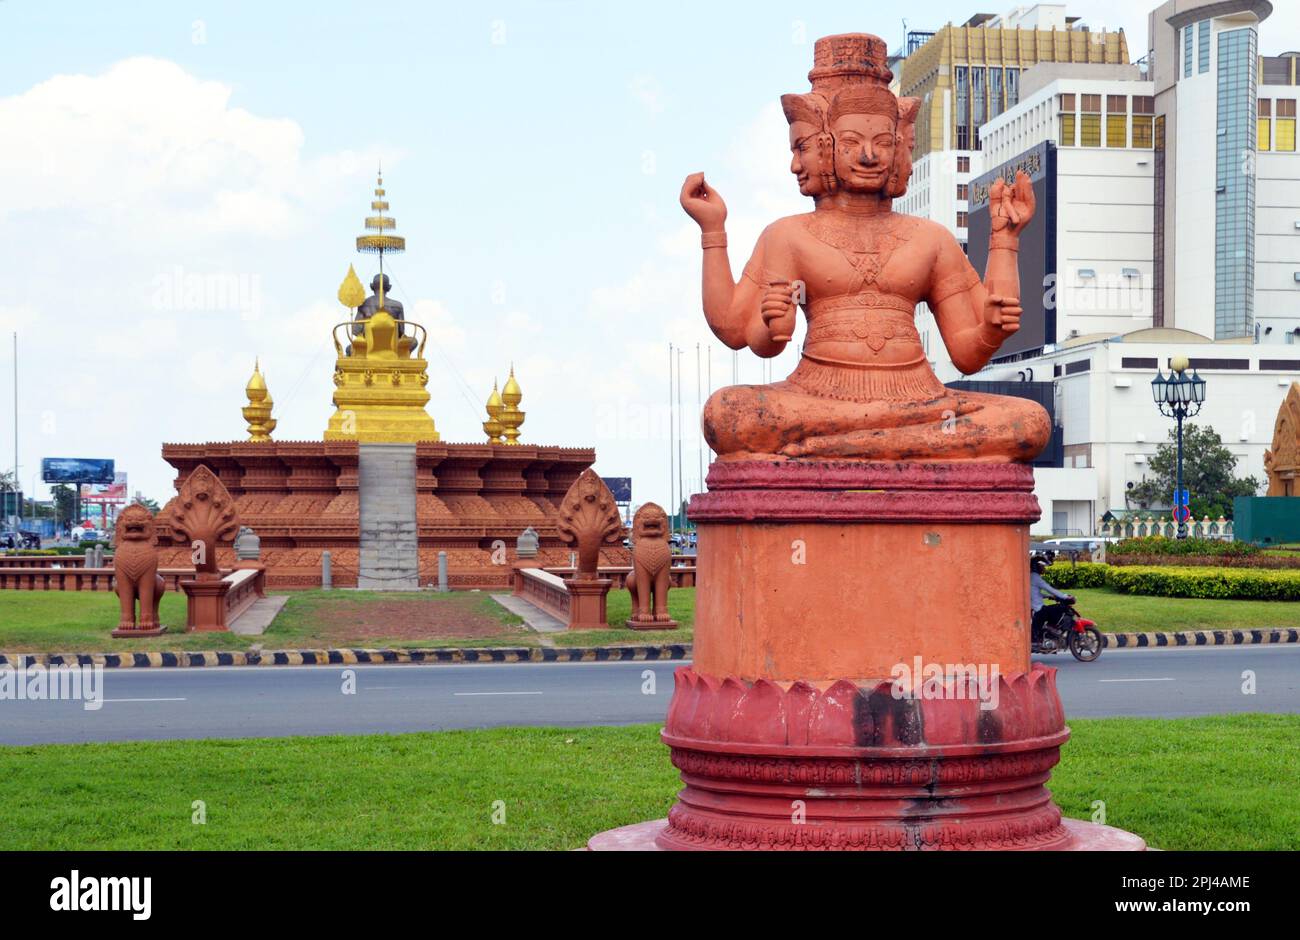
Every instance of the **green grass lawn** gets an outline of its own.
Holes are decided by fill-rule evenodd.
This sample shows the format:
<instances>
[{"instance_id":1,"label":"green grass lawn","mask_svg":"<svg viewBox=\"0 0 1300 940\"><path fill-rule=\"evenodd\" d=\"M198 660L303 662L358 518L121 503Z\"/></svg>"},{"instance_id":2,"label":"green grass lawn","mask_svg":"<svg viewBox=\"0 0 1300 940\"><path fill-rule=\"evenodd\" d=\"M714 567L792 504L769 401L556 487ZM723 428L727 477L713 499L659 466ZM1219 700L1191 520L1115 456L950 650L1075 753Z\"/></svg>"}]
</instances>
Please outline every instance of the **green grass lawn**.
<instances>
[{"instance_id":1,"label":"green grass lawn","mask_svg":"<svg viewBox=\"0 0 1300 940\"><path fill-rule=\"evenodd\" d=\"M616 728L515 729L380 736L55 745L0 748L0 848L13 849L573 849L597 831L666 815L680 782L654 725ZM1300 716L1246 715L1174 720L1116 719L1071 721L1073 733L1050 785L1065 815L1087 820L1097 799L1106 802L1107 823L1136 833L1163 849L1300 849L1300 807L1292 793L1300 772ZM196 799L206 804L206 824L191 822ZM492 823L495 801L504 803L505 824Z\"/></svg>"},{"instance_id":2,"label":"green grass lawn","mask_svg":"<svg viewBox=\"0 0 1300 940\"><path fill-rule=\"evenodd\" d=\"M1174 598L1120 594L1109 589L1072 589L1077 599L1077 608L1082 616L1096 621L1098 628L1105 632L1126 632L1292 628L1300 626L1300 602Z\"/></svg>"},{"instance_id":3,"label":"green grass lawn","mask_svg":"<svg viewBox=\"0 0 1300 940\"><path fill-rule=\"evenodd\" d=\"M438 594L433 592L309 591L289 592L289 601L264 635L251 637L227 633L185 633L185 596L169 591L163 598L160 616L171 632L152 639L114 639L109 635L118 622L118 600L111 592L53 592L0 590L0 651L97 652L168 650L240 650L256 643L267 649L341 647L502 646L537 645L537 635L523 627L520 618L504 610L485 593L461 592ZM475 635L466 635L465 624L476 625Z\"/></svg>"},{"instance_id":4,"label":"green grass lawn","mask_svg":"<svg viewBox=\"0 0 1300 940\"><path fill-rule=\"evenodd\" d=\"M631 614L630 594L625 590L612 590L608 593L606 622L612 626L610 630L574 631L549 635L554 645L563 647L629 644L682 644L692 642L696 588L671 589L668 594L669 615L681 625L675 630L653 631L639 631L627 629L623 626Z\"/></svg>"}]
</instances>

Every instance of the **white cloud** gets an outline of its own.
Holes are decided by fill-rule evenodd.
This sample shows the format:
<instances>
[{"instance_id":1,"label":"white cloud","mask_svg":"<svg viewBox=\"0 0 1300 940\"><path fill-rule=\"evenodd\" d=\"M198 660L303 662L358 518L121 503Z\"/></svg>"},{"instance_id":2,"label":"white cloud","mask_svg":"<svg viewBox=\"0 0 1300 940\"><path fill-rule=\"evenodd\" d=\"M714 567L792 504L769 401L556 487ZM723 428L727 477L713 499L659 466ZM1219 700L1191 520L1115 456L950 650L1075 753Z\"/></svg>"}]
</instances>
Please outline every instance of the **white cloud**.
<instances>
[{"instance_id":1,"label":"white cloud","mask_svg":"<svg viewBox=\"0 0 1300 940\"><path fill-rule=\"evenodd\" d=\"M311 201L326 194L350 191L340 181L370 173L378 154L337 153L314 161L303 160L304 131L294 120L258 116L230 104L232 86L200 79L173 62L145 56L121 60L100 75L57 75L17 95L0 99L0 136L10 144L0 149L0 178L23 183L0 188L0 218L23 211L70 210L74 223L112 228L115 239L136 238L155 240L216 234L250 234L283 238L302 228L309 216Z\"/></svg>"}]
</instances>

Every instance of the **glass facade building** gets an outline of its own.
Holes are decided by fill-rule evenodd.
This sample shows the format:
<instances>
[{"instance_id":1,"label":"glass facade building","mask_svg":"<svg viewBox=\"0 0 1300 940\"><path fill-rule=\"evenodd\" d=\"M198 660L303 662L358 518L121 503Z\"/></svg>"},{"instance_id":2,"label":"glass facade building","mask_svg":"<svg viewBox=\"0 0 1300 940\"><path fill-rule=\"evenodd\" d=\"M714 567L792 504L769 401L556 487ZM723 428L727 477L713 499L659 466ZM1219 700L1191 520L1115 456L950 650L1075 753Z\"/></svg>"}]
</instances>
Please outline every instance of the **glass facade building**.
<instances>
[{"instance_id":1,"label":"glass facade building","mask_svg":"<svg viewBox=\"0 0 1300 940\"><path fill-rule=\"evenodd\" d=\"M1257 88L1256 84L1257 34L1253 28L1226 30L1218 34L1217 61L1215 280L1215 340L1253 335L1255 201L1257 126Z\"/></svg>"}]
</instances>

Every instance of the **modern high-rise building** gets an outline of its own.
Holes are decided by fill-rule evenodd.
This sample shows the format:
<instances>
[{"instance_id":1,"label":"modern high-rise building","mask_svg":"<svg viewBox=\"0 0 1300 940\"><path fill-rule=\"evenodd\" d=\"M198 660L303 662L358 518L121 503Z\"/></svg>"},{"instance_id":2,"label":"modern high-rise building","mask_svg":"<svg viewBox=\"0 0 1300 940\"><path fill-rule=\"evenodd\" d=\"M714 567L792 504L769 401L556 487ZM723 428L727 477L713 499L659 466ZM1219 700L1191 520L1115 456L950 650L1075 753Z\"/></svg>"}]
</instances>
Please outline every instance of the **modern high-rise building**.
<instances>
[{"instance_id":1,"label":"modern high-rise building","mask_svg":"<svg viewBox=\"0 0 1300 940\"><path fill-rule=\"evenodd\" d=\"M1039 211L1020 243L1022 327L974 382L1048 383L1060 440L1058 467L1035 467L1036 489L1045 517L1041 528L1088 534L1104 511L1126 509L1129 488L1147 476L1149 459L1171 427L1151 402L1149 380L1176 355L1186 355L1209 384L1209 399L1199 422L1214 426L1239 460L1238 474L1263 477L1262 454L1271 442L1272 417L1300 367L1300 342L1300 152L1296 151L1297 55L1259 56L1259 26L1273 10L1265 0L1169 0L1151 14L1145 53L1140 61L1042 60L1017 72L1015 104L1005 102L1001 114L985 114L972 152L929 149L918 132L918 167L933 166L895 207L949 223L981 271L987 254L989 187L1023 169L1033 180ZM948 359L931 316L922 309L917 325L938 375L948 381L965 379ZM970 171L957 185L935 180L940 168L954 167L958 155L969 158ZM897 65L905 94L909 63L925 54L931 38ZM1042 398L1043 390L1026 386L1025 396Z\"/></svg>"}]
</instances>

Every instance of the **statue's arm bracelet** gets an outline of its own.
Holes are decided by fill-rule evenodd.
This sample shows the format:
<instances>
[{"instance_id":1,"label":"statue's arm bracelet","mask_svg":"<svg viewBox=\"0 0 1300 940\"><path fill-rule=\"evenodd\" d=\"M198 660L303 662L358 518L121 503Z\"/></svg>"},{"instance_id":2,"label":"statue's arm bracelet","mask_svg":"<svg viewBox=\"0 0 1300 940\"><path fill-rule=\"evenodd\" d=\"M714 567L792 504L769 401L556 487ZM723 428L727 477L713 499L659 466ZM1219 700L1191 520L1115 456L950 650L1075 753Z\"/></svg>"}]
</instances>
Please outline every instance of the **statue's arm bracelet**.
<instances>
[{"instance_id":1,"label":"statue's arm bracelet","mask_svg":"<svg viewBox=\"0 0 1300 940\"><path fill-rule=\"evenodd\" d=\"M702 249L717 248L727 248L727 236L725 232L703 232L701 238Z\"/></svg>"}]
</instances>

